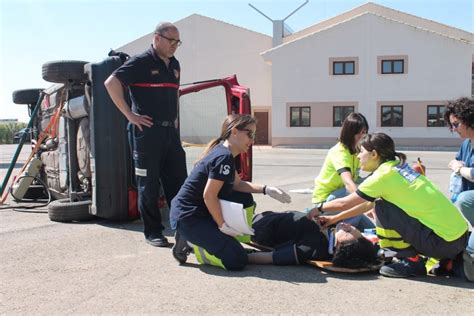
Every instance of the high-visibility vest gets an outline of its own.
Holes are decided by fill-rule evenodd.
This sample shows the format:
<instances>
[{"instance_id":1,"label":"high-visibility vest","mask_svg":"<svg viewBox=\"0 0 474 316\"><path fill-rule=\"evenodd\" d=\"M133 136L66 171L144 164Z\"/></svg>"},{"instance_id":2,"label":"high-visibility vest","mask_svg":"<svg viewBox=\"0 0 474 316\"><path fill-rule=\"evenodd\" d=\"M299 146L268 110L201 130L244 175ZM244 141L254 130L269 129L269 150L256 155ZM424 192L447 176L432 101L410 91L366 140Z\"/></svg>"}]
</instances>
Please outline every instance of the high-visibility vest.
<instances>
[{"instance_id":1,"label":"high-visibility vest","mask_svg":"<svg viewBox=\"0 0 474 316\"><path fill-rule=\"evenodd\" d=\"M253 218L256 207L256 203L255 203L251 206L243 209L246 213L246 217L247 223L249 227L252 227ZM251 235L243 235L241 236L235 237L235 239L242 243L250 243L251 241Z\"/></svg>"}]
</instances>

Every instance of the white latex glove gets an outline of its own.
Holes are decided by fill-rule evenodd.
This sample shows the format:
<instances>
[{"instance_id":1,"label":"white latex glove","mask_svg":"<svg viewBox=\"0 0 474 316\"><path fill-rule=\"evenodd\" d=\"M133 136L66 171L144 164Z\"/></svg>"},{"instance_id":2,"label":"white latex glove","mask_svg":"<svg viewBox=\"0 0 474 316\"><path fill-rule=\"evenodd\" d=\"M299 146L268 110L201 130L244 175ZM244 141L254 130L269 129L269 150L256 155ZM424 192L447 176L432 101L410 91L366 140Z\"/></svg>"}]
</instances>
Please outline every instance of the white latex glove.
<instances>
[{"instance_id":1,"label":"white latex glove","mask_svg":"<svg viewBox=\"0 0 474 316\"><path fill-rule=\"evenodd\" d=\"M280 189L276 187L266 186L265 189L265 194L282 203L289 203L291 202L291 198L287 193Z\"/></svg>"},{"instance_id":2,"label":"white latex glove","mask_svg":"<svg viewBox=\"0 0 474 316\"><path fill-rule=\"evenodd\" d=\"M218 229L223 233L226 234L232 237L236 237L244 235L243 234L229 226L224 222L222 226Z\"/></svg>"}]
</instances>

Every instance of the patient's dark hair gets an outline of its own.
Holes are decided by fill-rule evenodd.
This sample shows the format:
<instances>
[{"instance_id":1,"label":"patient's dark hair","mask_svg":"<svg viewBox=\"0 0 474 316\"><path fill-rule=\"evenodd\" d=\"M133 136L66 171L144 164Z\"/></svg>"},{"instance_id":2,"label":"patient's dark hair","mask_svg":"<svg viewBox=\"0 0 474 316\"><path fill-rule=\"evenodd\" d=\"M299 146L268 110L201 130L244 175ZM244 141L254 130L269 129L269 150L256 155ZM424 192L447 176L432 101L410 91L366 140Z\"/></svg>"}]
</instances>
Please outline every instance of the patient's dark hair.
<instances>
[{"instance_id":1,"label":"patient's dark hair","mask_svg":"<svg viewBox=\"0 0 474 316\"><path fill-rule=\"evenodd\" d=\"M364 237L360 237L353 243L341 244L341 246L337 248L333 258L333 266L337 267L341 267L354 269L365 268L369 266L377 263L377 247Z\"/></svg>"}]
</instances>

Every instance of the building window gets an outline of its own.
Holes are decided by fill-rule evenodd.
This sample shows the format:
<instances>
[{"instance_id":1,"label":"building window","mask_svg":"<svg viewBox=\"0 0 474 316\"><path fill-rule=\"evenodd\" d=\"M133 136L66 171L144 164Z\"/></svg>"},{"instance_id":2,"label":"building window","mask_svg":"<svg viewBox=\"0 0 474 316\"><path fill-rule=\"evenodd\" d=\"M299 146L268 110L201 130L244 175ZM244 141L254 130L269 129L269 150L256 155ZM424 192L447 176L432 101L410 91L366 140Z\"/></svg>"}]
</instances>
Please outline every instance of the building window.
<instances>
[{"instance_id":1,"label":"building window","mask_svg":"<svg viewBox=\"0 0 474 316\"><path fill-rule=\"evenodd\" d=\"M393 106L382 106L381 109L381 126L386 127L392 127L403 126L403 106L401 105L395 105Z\"/></svg>"},{"instance_id":2,"label":"building window","mask_svg":"<svg viewBox=\"0 0 474 316\"><path fill-rule=\"evenodd\" d=\"M382 74L403 74L404 72L404 61L403 59L397 60L382 60Z\"/></svg>"},{"instance_id":3,"label":"building window","mask_svg":"<svg viewBox=\"0 0 474 316\"><path fill-rule=\"evenodd\" d=\"M333 109L333 126L336 127L342 126L342 124L344 120L349 114L354 112L354 106L334 106Z\"/></svg>"},{"instance_id":4,"label":"building window","mask_svg":"<svg viewBox=\"0 0 474 316\"><path fill-rule=\"evenodd\" d=\"M355 73L355 65L354 61L337 61L333 62L333 75L354 75Z\"/></svg>"},{"instance_id":5,"label":"building window","mask_svg":"<svg viewBox=\"0 0 474 316\"><path fill-rule=\"evenodd\" d=\"M311 112L310 107L290 107L290 126L293 127L308 127L310 126L311 116Z\"/></svg>"},{"instance_id":6,"label":"building window","mask_svg":"<svg viewBox=\"0 0 474 316\"><path fill-rule=\"evenodd\" d=\"M428 105L427 108L427 126L430 127L443 127L445 126L445 122L444 117L445 106L441 105Z\"/></svg>"}]
</instances>

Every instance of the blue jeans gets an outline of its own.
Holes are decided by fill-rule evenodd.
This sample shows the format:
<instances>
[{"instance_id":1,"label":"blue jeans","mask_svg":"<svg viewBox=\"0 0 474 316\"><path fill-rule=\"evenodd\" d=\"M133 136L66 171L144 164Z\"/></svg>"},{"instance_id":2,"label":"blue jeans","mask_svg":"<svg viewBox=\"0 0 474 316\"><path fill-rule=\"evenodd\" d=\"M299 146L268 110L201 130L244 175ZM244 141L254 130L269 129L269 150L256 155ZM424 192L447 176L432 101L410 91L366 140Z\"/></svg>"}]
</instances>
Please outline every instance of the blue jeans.
<instances>
[{"instance_id":1,"label":"blue jeans","mask_svg":"<svg viewBox=\"0 0 474 316\"><path fill-rule=\"evenodd\" d=\"M468 241L468 245L466 249L469 253L474 254L474 231L472 231L470 237Z\"/></svg>"},{"instance_id":2,"label":"blue jeans","mask_svg":"<svg viewBox=\"0 0 474 316\"><path fill-rule=\"evenodd\" d=\"M470 191L465 191L460 193L457 197L457 198L455 202L456 207L460 210L468 221L474 226L474 190L468 190Z\"/></svg>"}]
</instances>

